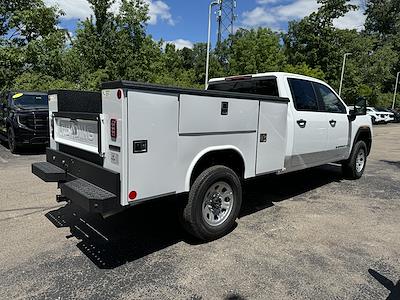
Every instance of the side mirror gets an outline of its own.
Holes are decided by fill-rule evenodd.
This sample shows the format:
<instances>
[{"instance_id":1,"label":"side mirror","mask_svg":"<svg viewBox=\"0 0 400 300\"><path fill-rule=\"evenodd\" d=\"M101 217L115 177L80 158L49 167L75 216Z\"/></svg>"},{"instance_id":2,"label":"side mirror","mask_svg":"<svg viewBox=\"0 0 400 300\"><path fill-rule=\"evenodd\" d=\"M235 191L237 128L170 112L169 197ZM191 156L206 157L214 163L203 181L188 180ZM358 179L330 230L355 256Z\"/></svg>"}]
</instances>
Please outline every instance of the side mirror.
<instances>
[{"instance_id":1,"label":"side mirror","mask_svg":"<svg viewBox=\"0 0 400 300\"><path fill-rule=\"evenodd\" d=\"M354 121L356 118L358 116L367 114L367 101L365 97L358 97L355 102L353 107L350 111L349 116L350 121Z\"/></svg>"}]
</instances>

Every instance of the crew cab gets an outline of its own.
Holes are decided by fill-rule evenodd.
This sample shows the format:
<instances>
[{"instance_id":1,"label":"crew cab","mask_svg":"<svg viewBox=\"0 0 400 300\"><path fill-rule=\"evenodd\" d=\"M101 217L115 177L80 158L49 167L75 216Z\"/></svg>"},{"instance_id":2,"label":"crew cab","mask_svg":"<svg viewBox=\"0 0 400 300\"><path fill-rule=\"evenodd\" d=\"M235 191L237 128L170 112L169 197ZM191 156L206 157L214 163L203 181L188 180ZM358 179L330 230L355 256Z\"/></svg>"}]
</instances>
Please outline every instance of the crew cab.
<instances>
[{"instance_id":1,"label":"crew cab","mask_svg":"<svg viewBox=\"0 0 400 300\"><path fill-rule=\"evenodd\" d=\"M0 106L0 138L8 141L9 148L12 153L16 153L22 146L43 145L48 145L49 139L48 97L46 93L15 91L13 92L8 92L1 97Z\"/></svg>"},{"instance_id":2,"label":"crew cab","mask_svg":"<svg viewBox=\"0 0 400 300\"><path fill-rule=\"evenodd\" d=\"M56 200L76 203L89 211L106 216L117 213L123 209L169 195L183 195L182 222L187 230L201 240L211 240L222 236L230 230L239 214L242 202L242 184L247 179L266 174L282 174L329 163L340 163L346 176L351 179L359 179L363 174L372 143L371 117L366 116L366 102L361 98L350 111L331 87L322 81L313 78L287 73L268 73L254 75L212 79L207 90L184 89L124 81L103 83L101 94L72 91L49 91L49 108L51 135L46 162L33 163L31 171L46 182L58 182L61 191Z\"/></svg>"}]
</instances>

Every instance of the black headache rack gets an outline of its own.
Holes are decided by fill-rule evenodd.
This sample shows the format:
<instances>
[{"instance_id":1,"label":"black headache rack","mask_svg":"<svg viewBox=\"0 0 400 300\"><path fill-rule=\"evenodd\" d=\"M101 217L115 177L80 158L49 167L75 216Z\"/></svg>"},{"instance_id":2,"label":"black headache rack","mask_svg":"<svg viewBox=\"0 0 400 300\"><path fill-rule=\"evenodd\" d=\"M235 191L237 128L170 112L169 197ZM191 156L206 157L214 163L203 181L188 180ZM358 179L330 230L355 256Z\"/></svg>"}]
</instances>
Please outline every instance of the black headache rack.
<instances>
[{"instance_id":1,"label":"black headache rack","mask_svg":"<svg viewBox=\"0 0 400 300\"><path fill-rule=\"evenodd\" d=\"M40 162L32 164L32 173L46 182L58 182L62 197L66 198L70 201L79 205L89 212L100 213L105 213L114 211L121 209L120 200L120 177L119 173L107 170L100 166L62 152L54 150L48 148L46 152L46 162Z\"/></svg>"}]
</instances>

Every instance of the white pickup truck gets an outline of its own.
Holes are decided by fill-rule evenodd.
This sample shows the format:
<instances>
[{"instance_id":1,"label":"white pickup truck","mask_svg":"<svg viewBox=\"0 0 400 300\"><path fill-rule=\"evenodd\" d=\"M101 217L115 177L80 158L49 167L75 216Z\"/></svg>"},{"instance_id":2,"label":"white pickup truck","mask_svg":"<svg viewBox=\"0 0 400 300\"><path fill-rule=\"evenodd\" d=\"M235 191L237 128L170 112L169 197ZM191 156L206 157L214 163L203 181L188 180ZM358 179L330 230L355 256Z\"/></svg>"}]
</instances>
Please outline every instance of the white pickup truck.
<instances>
[{"instance_id":1,"label":"white pickup truck","mask_svg":"<svg viewBox=\"0 0 400 300\"><path fill-rule=\"evenodd\" d=\"M212 240L226 234L234 224L242 205L242 184L245 179L272 173L280 174L330 163L341 163L347 177L355 179L362 177L372 142L371 118L366 115L366 102L362 101L354 105L355 109L350 111L333 89L325 83L316 79L288 73L268 73L262 74L215 79L210 81L208 90L183 89L122 81L103 83L101 94L71 91L49 91L50 146L47 150L47 162L33 163L32 172L46 182L58 182L61 191L56 200L77 203L88 211L106 216L147 201L169 195L182 194L185 201L182 213L183 224L188 231L201 240Z\"/></svg>"}]
</instances>

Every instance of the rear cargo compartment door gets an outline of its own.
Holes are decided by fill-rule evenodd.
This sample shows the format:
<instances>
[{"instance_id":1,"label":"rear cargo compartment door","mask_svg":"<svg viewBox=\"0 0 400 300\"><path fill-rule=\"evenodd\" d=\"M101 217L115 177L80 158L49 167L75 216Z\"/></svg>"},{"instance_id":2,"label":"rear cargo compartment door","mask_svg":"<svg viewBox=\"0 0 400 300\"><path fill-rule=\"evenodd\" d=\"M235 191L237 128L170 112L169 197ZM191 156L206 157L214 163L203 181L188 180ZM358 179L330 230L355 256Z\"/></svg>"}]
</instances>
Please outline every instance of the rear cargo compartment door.
<instances>
[{"instance_id":1,"label":"rear cargo compartment door","mask_svg":"<svg viewBox=\"0 0 400 300\"><path fill-rule=\"evenodd\" d=\"M287 123L287 111L288 107L287 103L261 102L260 103L258 135L257 148L256 174L260 175L283 169L286 149Z\"/></svg>"},{"instance_id":2,"label":"rear cargo compartment door","mask_svg":"<svg viewBox=\"0 0 400 300\"><path fill-rule=\"evenodd\" d=\"M102 136L104 123L102 114L76 113L59 112L53 114L54 126L54 138L55 142L76 148L103 156L104 152L102 140L105 140Z\"/></svg>"},{"instance_id":3,"label":"rear cargo compartment door","mask_svg":"<svg viewBox=\"0 0 400 300\"><path fill-rule=\"evenodd\" d=\"M128 194L137 195L135 199L129 199L133 202L174 193L176 189L177 142L178 132L178 96L175 95L150 93L135 91L129 91L128 96Z\"/></svg>"}]
</instances>

